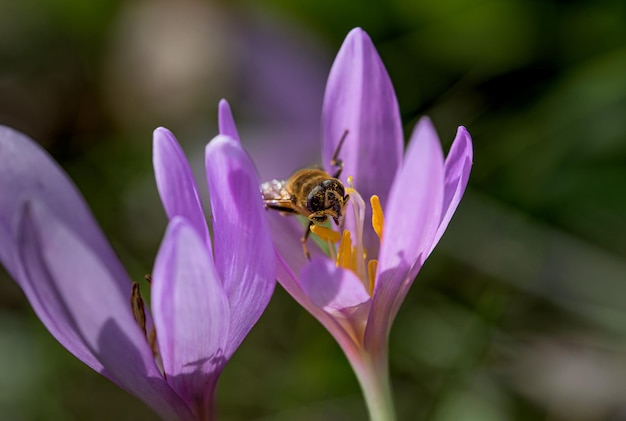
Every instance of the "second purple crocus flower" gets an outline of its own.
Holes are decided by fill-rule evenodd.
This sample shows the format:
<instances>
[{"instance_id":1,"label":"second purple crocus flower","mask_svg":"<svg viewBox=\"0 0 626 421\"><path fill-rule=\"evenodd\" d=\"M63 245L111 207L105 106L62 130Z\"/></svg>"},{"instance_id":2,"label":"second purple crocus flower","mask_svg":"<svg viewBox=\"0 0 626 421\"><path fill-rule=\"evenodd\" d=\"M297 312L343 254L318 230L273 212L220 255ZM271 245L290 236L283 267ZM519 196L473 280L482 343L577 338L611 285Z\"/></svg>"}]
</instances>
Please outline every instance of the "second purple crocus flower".
<instances>
[{"instance_id":1,"label":"second purple crocus flower","mask_svg":"<svg viewBox=\"0 0 626 421\"><path fill-rule=\"evenodd\" d=\"M155 262L151 287L152 312L145 308L139 294L106 240L77 189L55 162L37 145L25 136L9 128L0 126L0 261L23 290L35 312L54 337L75 356L125 390L141 399L165 420L211 420L215 413L215 387L224 366L265 309L275 285L275 259L265 213L258 192L259 181L251 162L237 141L227 136L217 136L206 148L207 178L211 193L211 216L214 234L212 242L189 165L173 135L163 128L154 132L154 164L159 191L170 221ZM128 300L133 289L133 310Z\"/></svg>"},{"instance_id":2,"label":"second purple crocus flower","mask_svg":"<svg viewBox=\"0 0 626 421\"><path fill-rule=\"evenodd\" d=\"M156 260L152 280L152 306L164 373L172 387L193 407L198 408L198 413L210 416L214 410L214 390L221 371L263 312L273 293L276 272L269 229L258 193L258 180L252 163L237 140L225 135L219 135L208 144L206 150L206 171L210 194L211 210L210 217L213 234L211 238L190 166L174 136L167 129L159 128L154 133L154 166L158 189L170 223Z\"/></svg>"}]
</instances>

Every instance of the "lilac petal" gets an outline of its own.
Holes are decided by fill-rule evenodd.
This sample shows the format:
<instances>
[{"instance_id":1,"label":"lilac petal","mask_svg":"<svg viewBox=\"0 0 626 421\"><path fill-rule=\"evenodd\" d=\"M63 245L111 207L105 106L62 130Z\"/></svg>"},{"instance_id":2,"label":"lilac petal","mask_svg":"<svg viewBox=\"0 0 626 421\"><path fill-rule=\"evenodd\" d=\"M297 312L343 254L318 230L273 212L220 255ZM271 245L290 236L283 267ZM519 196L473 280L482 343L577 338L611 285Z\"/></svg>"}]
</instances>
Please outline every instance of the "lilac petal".
<instances>
[{"instance_id":1,"label":"lilac petal","mask_svg":"<svg viewBox=\"0 0 626 421\"><path fill-rule=\"evenodd\" d=\"M329 258L317 257L312 259L303 269L300 275L300 282L303 289L310 299L313 304L320 308L327 310L342 310L362 304L368 301L370 297L362 282L352 271L339 268Z\"/></svg>"},{"instance_id":2,"label":"lilac petal","mask_svg":"<svg viewBox=\"0 0 626 421\"><path fill-rule=\"evenodd\" d=\"M76 332L63 309L61 304L50 291L49 273L38 273L33 275L34 268L27 273L28 263L23 262L18 253L17 238L25 201L30 197L35 197L46 203L49 211L66 224L75 228L75 234L101 258L119 282L118 287L122 290L130 290L130 284L123 269L93 218L92 214L75 186L63 171L40 146L24 135L8 127L0 126L0 261L9 273L21 287L38 317L54 337L74 355L94 370L108 376L103 367ZM38 277L47 277L47 282L41 281Z\"/></svg>"},{"instance_id":3,"label":"lilac petal","mask_svg":"<svg viewBox=\"0 0 626 421\"><path fill-rule=\"evenodd\" d=\"M169 383L190 406L198 408L198 413L208 413L208 406L212 399L213 389L225 363L223 354L227 339L230 320L229 304L208 249L195 231L194 227L181 217L176 217L170 223L155 262L152 286L152 301L153 315L158 335L164 370Z\"/></svg>"},{"instance_id":4,"label":"lilac petal","mask_svg":"<svg viewBox=\"0 0 626 421\"><path fill-rule=\"evenodd\" d=\"M195 181L189 164L179 144L173 134L161 126L154 131L153 140L153 163L158 190L169 220L179 215L186 218L191 224L210 250L211 242L207 225Z\"/></svg>"},{"instance_id":5,"label":"lilac petal","mask_svg":"<svg viewBox=\"0 0 626 421\"><path fill-rule=\"evenodd\" d=\"M302 288L299 277L286 263L279 253L276 253L276 258L278 262L277 267L277 280L288 293L303 307L319 320L324 325L329 322L332 324L330 316L312 302L308 295Z\"/></svg>"},{"instance_id":6,"label":"lilac petal","mask_svg":"<svg viewBox=\"0 0 626 421\"><path fill-rule=\"evenodd\" d=\"M345 130L349 132L338 157L345 163L341 179L353 175L355 187L367 201L374 193L380 197L381 203L385 206L390 188L402 160L403 136L400 114L396 96L388 74L369 36L361 28L355 28L347 36L337 56L330 72L326 88L323 107L323 141L322 150L323 162L330 174L336 170L329 166L333 154ZM364 243L369 256L376 256L379 247L376 235L371 227L367 226L364 236ZM348 228L352 228L352 217L347 215ZM369 208L366 214L367 220L372 216Z\"/></svg>"},{"instance_id":7,"label":"lilac petal","mask_svg":"<svg viewBox=\"0 0 626 421\"><path fill-rule=\"evenodd\" d=\"M301 281L281 257L277 253L277 280L286 291L304 308L320 322L333 337L344 351L349 358L358 358L359 352L359 347L350 335L338 320L329 313L313 303L311 299L301 286Z\"/></svg>"},{"instance_id":8,"label":"lilac petal","mask_svg":"<svg viewBox=\"0 0 626 421\"><path fill-rule=\"evenodd\" d=\"M259 318L268 303L274 289L276 272L275 257L265 210L262 201L259 182L252 163L237 141L227 136L219 135L208 144L206 150L206 168L211 202L214 238L215 261L231 306L231 321L229 342L225 356L229 358Z\"/></svg>"},{"instance_id":9,"label":"lilac petal","mask_svg":"<svg viewBox=\"0 0 626 421\"><path fill-rule=\"evenodd\" d=\"M445 231L465 191L468 182L473 160L472 140L470 134L463 126L459 127L455 138L444 164L445 180L445 185L443 207L441 221L434 241L428 254L432 251Z\"/></svg>"},{"instance_id":10,"label":"lilac petal","mask_svg":"<svg viewBox=\"0 0 626 421\"><path fill-rule=\"evenodd\" d=\"M172 418L191 419L192 415L188 408L162 377L155 363L151 349L131 313L129 301L130 288L126 296L121 293L106 264L86 246L74 231L69 230L42 202L35 200L27 203L20 225L19 251L32 288L46 294L46 298L58 302L58 317L65 318L93 354L100 362L110 377L121 387L140 398L166 419Z\"/></svg>"},{"instance_id":11,"label":"lilac petal","mask_svg":"<svg viewBox=\"0 0 626 421\"><path fill-rule=\"evenodd\" d=\"M412 268L421 266L433 242L441 217L444 189L444 170L443 155L438 137L429 118L422 118L418 123L412 135L402 168L393 184L385 214L385 224L373 300L374 302L367 329L370 340L375 340L389 330L392 321L413 279L408 278L409 272Z\"/></svg>"},{"instance_id":12,"label":"lilac petal","mask_svg":"<svg viewBox=\"0 0 626 421\"><path fill-rule=\"evenodd\" d=\"M40 257L31 253L26 257L17 255L16 276L20 280L19 283L34 311L38 317L57 341L76 357L91 368L114 381L84 342L81 336L76 332L75 327L64 305L53 288L53 281L48 271L42 269L42 263L33 263L33 259L40 259ZM16 255L19 251L17 244L14 248Z\"/></svg>"},{"instance_id":13,"label":"lilac petal","mask_svg":"<svg viewBox=\"0 0 626 421\"><path fill-rule=\"evenodd\" d=\"M239 134L237 129L231 109L229 104L226 99L222 99L219 103L218 110L218 117L219 133L230 137L238 141L240 140Z\"/></svg>"},{"instance_id":14,"label":"lilac petal","mask_svg":"<svg viewBox=\"0 0 626 421\"><path fill-rule=\"evenodd\" d=\"M371 304L371 299L362 282L352 271L339 268L328 258L315 257L305 266L300 275L300 284L312 304L331 317L333 323L329 326L325 325L337 340L350 360L354 364L363 335Z\"/></svg>"},{"instance_id":15,"label":"lilac petal","mask_svg":"<svg viewBox=\"0 0 626 421\"><path fill-rule=\"evenodd\" d=\"M95 221L91 212L73 183L64 172L39 145L23 134L4 126L0 126L0 261L12 277L23 287L24 282L19 275L17 249L14 244L17 236L18 221L26 198L37 198L45 203L47 207L59 220L72 229L82 242L103 261L114 279L118 281L117 287L121 291L126 291L130 288L123 268L102 232Z\"/></svg>"}]
</instances>

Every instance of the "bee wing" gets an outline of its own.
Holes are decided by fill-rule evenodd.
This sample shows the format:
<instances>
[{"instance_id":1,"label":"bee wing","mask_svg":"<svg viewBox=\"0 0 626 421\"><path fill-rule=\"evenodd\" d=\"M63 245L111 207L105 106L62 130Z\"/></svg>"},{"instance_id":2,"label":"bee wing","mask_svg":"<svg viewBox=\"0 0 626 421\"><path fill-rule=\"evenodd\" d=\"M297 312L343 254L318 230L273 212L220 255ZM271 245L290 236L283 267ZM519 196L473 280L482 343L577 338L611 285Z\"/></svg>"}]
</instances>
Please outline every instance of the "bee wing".
<instances>
[{"instance_id":1,"label":"bee wing","mask_svg":"<svg viewBox=\"0 0 626 421\"><path fill-rule=\"evenodd\" d=\"M290 193L286 190L287 180L272 180L262 183L260 188L263 199L266 204L272 201L290 201Z\"/></svg>"}]
</instances>

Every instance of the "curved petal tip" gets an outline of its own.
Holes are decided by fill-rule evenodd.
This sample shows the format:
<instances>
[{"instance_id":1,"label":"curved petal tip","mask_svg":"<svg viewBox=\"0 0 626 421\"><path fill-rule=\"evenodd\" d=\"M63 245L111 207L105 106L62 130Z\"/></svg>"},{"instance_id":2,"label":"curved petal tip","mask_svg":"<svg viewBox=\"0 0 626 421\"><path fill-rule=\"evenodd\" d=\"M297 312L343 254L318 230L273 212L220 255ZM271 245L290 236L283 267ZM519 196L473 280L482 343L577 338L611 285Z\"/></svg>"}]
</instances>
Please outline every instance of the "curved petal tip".
<instances>
[{"instance_id":1,"label":"curved petal tip","mask_svg":"<svg viewBox=\"0 0 626 421\"><path fill-rule=\"evenodd\" d=\"M427 135L430 136L434 136L438 142L439 138L435 128L434 124L429 116L423 116L419 118L419 119L415 127L413 135L417 138Z\"/></svg>"},{"instance_id":2,"label":"curved petal tip","mask_svg":"<svg viewBox=\"0 0 626 421\"><path fill-rule=\"evenodd\" d=\"M360 27L356 27L352 29L349 32L346 36L344 43L349 41L351 42L359 39L363 40L367 40L371 42L371 39L365 30L364 30Z\"/></svg>"},{"instance_id":3,"label":"curved petal tip","mask_svg":"<svg viewBox=\"0 0 626 421\"><path fill-rule=\"evenodd\" d=\"M471 136L465 127L461 126L457 129L457 133L444 164L445 178L443 205L440 224L431 248L431 252L445 231L452 217L462 198L468 183L473 161L473 148Z\"/></svg>"},{"instance_id":4,"label":"curved petal tip","mask_svg":"<svg viewBox=\"0 0 626 421\"><path fill-rule=\"evenodd\" d=\"M161 127L154 130L153 143L153 164L157 188L167 215L170 219L176 216L184 216L195 228L198 234L202 237L209 248L211 244L207 224L194 177L188 161L185 156L183 151L175 137L169 130Z\"/></svg>"},{"instance_id":5,"label":"curved petal tip","mask_svg":"<svg viewBox=\"0 0 626 421\"><path fill-rule=\"evenodd\" d=\"M469 158L470 162L473 163L473 145L472 138L468 130L463 126L458 126L456 138L459 138L464 140L463 144L464 148L463 148L466 153L466 157Z\"/></svg>"},{"instance_id":6,"label":"curved petal tip","mask_svg":"<svg viewBox=\"0 0 626 421\"><path fill-rule=\"evenodd\" d=\"M230 105L226 99L221 99L218 106L218 117L219 133L225 135L229 136L238 141L240 138L236 126Z\"/></svg>"},{"instance_id":7,"label":"curved petal tip","mask_svg":"<svg viewBox=\"0 0 626 421\"><path fill-rule=\"evenodd\" d=\"M155 138L158 136L173 136L171 132L166 128L162 126L158 126L153 132L154 139Z\"/></svg>"}]
</instances>

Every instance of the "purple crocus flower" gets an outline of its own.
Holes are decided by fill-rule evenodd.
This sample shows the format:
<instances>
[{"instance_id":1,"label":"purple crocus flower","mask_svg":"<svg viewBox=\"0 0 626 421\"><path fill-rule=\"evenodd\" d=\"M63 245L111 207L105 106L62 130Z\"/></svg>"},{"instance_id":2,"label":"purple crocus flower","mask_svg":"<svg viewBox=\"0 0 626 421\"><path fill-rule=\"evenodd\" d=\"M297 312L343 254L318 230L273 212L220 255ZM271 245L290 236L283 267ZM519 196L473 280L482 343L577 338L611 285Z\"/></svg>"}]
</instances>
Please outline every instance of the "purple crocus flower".
<instances>
[{"instance_id":1,"label":"purple crocus flower","mask_svg":"<svg viewBox=\"0 0 626 421\"><path fill-rule=\"evenodd\" d=\"M154 164L159 191L170 221L155 262L151 285L152 312L145 308L138 291L121 265L75 186L58 165L34 142L19 132L0 126L0 261L23 290L35 312L55 338L75 356L125 390L141 399L164 419L207 420L214 415L214 390L222 369L266 307L275 285L275 260L268 226L258 190L259 182L251 162L236 140L221 134L206 147L207 178L210 189L214 239L212 243L189 165L173 135L161 127L154 132ZM132 288L133 307L129 302Z\"/></svg>"},{"instance_id":2,"label":"purple crocus flower","mask_svg":"<svg viewBox=\"0 0 626 421\"><path fill-rule=\"evenodd\" d=\"M313 232L329 244L326 251L309 240L311 259L307 260L299 246L303 227L296 220L273 213L269 219L278 256L278 281L305 308L324 325L337 341L349 360L361 384L372 419L385 420L394 418L387 363L388 338L392 323L414 279L444 232L466 188L472 163L472 145L470 135L463 126L459 128L446 160L431 120L422 117L411 136L408 148L403 157L403 132L397 99L388 74L371 40L363 30L356 28L349 33L340 50L332 67L326 88L322 119L323 126L322 155L326 171L332 175L331 158L343 134L349 131L339 156L344 162L342 177L350 196L342 233L316 227ZM221 120L230 120L228 109L223 109ZM366 206L364 198L372 205Z\"/></svg>"}]
</instances>

